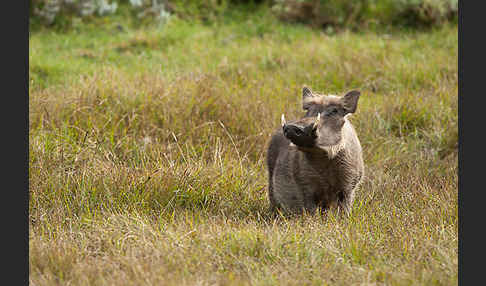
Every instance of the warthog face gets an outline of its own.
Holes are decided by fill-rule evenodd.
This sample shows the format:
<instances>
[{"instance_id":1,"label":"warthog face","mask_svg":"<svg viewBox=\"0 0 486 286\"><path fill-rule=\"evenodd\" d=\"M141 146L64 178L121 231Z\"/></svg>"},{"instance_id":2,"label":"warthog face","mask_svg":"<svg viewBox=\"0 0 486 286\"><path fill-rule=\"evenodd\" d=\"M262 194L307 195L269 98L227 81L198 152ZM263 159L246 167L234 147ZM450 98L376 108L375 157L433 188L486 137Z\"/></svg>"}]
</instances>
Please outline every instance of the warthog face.
<instances>
[{"instance_id":1,"label":"warthog face","mask_svg":"<svg viewBox=\"0 0 486 286\"><path fill-rule=\"evenodd\" d=\"M307 148L320 148L326 150L330 147L340 144L342 140L342 128L346 121L346 116L356 111L358 99L360 95L359 91L355 90L348 92L342 97L331 95L325 95L313 94L309 88L303 87L303 109L307 111L303 119L292 121L287 123L282 113L282 125L284 136L297 146Z\"/></svg>"}]
</instances>

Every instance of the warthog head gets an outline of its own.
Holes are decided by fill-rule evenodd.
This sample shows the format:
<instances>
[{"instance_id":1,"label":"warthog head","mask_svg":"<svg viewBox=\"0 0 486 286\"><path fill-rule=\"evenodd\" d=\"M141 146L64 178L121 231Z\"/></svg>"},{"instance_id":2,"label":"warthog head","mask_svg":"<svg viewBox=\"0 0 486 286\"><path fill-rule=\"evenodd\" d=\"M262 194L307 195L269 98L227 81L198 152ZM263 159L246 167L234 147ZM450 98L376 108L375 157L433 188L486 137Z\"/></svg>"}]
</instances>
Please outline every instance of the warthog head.
<instances>
[{"instance_id":1,"label":"warthog head","mask_svg":"<svg viewBox=\"0 0 486 286\"><path fill-rule=\"evenodd\" d=\"M282 124L284 136L298 147L311 148L319 148L328 151L331 147L336 146L342 143L343 135L342 129L346 121L346 116L356 111L358 100L361 92L355 90L351 91L340 97L332 95L325 95L313 94L309 88L303 87L303 109L307 111L304 117L299 120L286 122L284 115L282 113Z\"/></svg>"}]
</instances>

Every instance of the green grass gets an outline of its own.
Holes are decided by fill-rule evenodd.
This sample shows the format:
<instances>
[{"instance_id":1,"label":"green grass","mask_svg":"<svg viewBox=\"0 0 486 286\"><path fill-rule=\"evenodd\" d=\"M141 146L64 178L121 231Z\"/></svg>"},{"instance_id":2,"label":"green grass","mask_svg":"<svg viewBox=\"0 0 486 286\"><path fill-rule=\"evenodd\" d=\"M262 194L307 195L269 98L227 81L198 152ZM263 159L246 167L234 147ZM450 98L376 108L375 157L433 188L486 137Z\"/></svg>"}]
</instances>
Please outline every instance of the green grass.
<instances>
[{"instance_id":1,"label":"green grass","mask_svg":"<svg viewBox=\"0 0 486 286\"><path fill-rule=\"evenodd\" d=\"M330 36L303 26L282 24L269 15L258 14L249 18L208 25L187 22L175 19L165 27L125 25L123 33L114 29L111 22L99 27L86 24L64 33L41 30L31 33L29 41L29 127L29 272L31 285L324 285L456 285L458 256L457 167L457 54L457 26L446 26L426 32L360 33L345 32ZM301 116L301 87L305 84L319 92L340 94L355 87L362 91L357 113L351 118L363 146L366 176L356 196L352 214L346 219L333 213L292 218L269 214L266 189L265 147L283 112L291 119Z\"/></svg>"}]
</instances>

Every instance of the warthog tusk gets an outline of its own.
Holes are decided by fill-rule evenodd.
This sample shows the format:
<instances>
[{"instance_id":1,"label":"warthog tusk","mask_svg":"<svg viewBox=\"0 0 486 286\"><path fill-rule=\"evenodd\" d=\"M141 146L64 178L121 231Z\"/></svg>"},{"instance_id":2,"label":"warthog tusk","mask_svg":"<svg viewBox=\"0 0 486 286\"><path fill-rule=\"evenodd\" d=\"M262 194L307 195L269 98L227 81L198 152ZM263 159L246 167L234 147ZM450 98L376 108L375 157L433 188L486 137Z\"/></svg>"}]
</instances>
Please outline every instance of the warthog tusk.
<instances>
[{"instance_id":1,"label":"warthog tusk","mask_svg":"<svg viewBox=\"0 0 486 286\"><path fill-rule=\"evenodd\" d=\"M318 113L318 115L314 123L313 128L316 128L317 127L320 120L320 113Z\"/></svg>"},{"instance_id":2,"label":"warthog tusk","mask_svg":"<svg viewBox=\"0 0 486 286\"><path fill-rule=\"evenodd\" d=\"M282 128L286 123L286 121L284 115L285 114L282 114L281 119Z\"/></svg>"}]
</instances>

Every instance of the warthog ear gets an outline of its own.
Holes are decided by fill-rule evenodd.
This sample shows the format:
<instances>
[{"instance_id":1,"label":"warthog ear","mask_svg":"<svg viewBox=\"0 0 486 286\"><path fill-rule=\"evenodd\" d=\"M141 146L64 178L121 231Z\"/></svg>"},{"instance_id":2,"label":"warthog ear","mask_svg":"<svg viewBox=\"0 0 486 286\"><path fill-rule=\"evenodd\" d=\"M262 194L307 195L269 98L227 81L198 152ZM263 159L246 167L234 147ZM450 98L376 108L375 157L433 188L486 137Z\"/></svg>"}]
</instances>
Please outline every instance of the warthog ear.
<instances>
[{"instance_id":1,"label":"warthog ear","mask_svg":"<svg viewBox=\"0 0 486 286\"><path fill-rule=\"evenodd\" d=\"M356 111L357 107L358 100L360 96L360 91L356 90L351 90L353 91L350 91L343 96L342 100L346 115L348 113L353 113Z\"/></svg>"},{"instance_id":2,"label":"warthog ear","mask_svg":"<svg viewBox=\"0 0 486 286\"><path fill-rule=\"evenodd\" d=\"M303 109L305 110L309 108L310 104L312 101L310 99L315 96L313 95L311 89L305 86L304 85L302 92L303 105Z\"/></svg>"},{"instance_id":3,"label":"warthog ear","mask_svg":"<svg viewBox=\"0 0 486 286\"><path fill-rule=\"evenodd\" d=\"M303 98L308 97L312 97L313 95L311 89L306 86L304 86L303 89Z\"/></svg>"}]
</instances>

